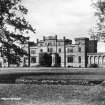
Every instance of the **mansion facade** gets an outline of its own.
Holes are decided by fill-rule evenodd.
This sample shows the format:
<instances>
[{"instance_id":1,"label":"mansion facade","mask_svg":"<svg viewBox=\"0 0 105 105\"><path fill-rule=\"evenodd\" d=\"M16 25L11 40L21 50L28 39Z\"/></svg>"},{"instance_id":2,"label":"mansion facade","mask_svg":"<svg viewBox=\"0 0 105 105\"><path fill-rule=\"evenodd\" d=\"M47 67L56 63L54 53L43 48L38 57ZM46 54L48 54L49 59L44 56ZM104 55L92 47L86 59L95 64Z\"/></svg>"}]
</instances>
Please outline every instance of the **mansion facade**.
<instances>
[{"instance_id":1,"label":"mansion facade","mask_svg":"<svg viewBox=\"0 0 105 105\"><path fill-rule=\"evenodd\" d=\"M56 55L58 55L60 60L59 61L60 64L59 67L81 67L86 68L84 67L89 67L94 64L96 64L98 68L99 67L105 67L105 53L97 53L97 40L90 40L89 38L83 37L75 38L75 42L73 45L72 40L68 39L65 38L67 37L63 37L63 39L59 39L56 34L56 36L51 36L43 37L43 40L41 40L37 39L37 43L31 44L27 43L23 45L23 47L29 54L29 56L25 56L22 58L22 62L20 64L21 68L22 66L23 68L24 64L28 66L33 67L40 65L39 60L40 62L40 53L46 53L51 55L52 59L51 59L52 64L51 65L52 67L55 66L57 58ZM4 58L1 57L0 60L0 65L1 63L2 67L6 67L7 64L6 59L4 63Z\"/></svg>"},{"instance_id":2,"label":"mansion facade","mask_svg":"<svg viewBox=\"0 0 105 105\"><path fill-rule=\"evenodd\" d=\"M68 39L67 40L64 36L63 39L58 39L57 36L49 36L47 37L43 37L43 40L38 40L37 38L37 41L36 46L31 46L30 49L30 66L35 66L39 65L39 53L45 53L43 52L50 53L52 57L52 66L54 66L56 62L56 54L58 54L60 59L60 66L63 67L90 67L91 64L96 64L100 67L103 67L104 65L103 58L104 54L101 54L97 53L97 42L99 41L95 40L89 40L89 38L82 37L80 38L75 38L75 42L73 45L72 40ZM102 59L102 61L100 61L100 56ZM97 56L97 60L96 58Z\"/></svg>"}]
</instances>

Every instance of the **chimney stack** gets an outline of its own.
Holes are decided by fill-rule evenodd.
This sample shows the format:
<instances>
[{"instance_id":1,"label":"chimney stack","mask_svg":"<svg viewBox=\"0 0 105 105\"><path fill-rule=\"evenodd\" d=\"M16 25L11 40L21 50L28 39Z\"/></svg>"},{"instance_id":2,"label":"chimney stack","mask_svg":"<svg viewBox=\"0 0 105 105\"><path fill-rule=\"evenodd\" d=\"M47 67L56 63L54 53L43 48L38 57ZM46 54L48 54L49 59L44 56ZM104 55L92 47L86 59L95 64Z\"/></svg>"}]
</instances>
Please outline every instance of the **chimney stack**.
<instances>
[{"instance_id":1,"label":"chimney stack","mask_svg":"<svg viewBox=\"0 0 105 105\"><path fill-rule=\"evenodd\" d=\"M37 45L39 41L37 38Z\"/></svg>"},{"instance_id":2,"label":"chimney stack","mask_svg":"<svg viewBox=\"0 0 105 105\"><path fill-rule=\"evenodd\" d=\"M43 41L45 41L45 36L43 36Z\"/></svg>"}]
</instances>

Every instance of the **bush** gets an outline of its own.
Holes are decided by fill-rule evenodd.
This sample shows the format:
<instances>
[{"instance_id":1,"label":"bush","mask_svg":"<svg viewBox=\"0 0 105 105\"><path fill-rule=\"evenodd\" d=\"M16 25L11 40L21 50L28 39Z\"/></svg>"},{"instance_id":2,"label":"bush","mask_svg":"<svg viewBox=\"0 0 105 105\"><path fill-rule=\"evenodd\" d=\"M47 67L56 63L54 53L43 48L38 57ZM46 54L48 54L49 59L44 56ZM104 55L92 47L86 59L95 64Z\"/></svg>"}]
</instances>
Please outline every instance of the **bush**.
<instances>
[{"instance_id":1,"label":"bush","mask_svg":"<svg viewBox=\"0 0 105 105\"><path fill-rule=\"evenodd\" d=\"M99 67L98 66L97 64L92 64L88 67L95 68Z\"/></svg>"},{"instance_id":2,"label":"bush","mask_svg":"<svg viewBox=\"0 0 105 105\"><path fill-rule=\"evenodd\" d=\"M39 65L42 66L46 67L50 67L52 63L52 58L50 54L44 53L40 53L39 56Z\"/></svg>"},{"instance_id":3,"label":"bush","mask_svg":"<svg viewBox=\"0 0 105 105\"><path fill-rule=\"evenodd\" d=\"M72 68L74 67L69 65L68 68Z\"/></svg>"}]
</instances>

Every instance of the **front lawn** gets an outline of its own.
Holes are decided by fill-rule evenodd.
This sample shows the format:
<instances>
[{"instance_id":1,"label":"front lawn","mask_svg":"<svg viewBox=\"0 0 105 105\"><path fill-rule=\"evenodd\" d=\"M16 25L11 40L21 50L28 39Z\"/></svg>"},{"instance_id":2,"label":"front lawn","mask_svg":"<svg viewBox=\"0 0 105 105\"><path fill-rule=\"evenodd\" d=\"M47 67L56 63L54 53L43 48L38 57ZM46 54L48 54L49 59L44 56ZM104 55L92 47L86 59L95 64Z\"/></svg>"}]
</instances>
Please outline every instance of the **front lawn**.
<instances>
[{"instance_id":1,"label":"front lawn","mask_svg":"<svg viewBox=\"0 0 105 105\"><path fill-rule=\"evenodd\" d=\"M95 86L91 86L75 85L45 85L27 84L1 84L0 87L0 101L0 105L17 105L17 102L20 105L104 105L105 103L105 86L98 86L100 85ZM20 97L21 99L20 101L12 100L5 101L1 99L3 97L7 98L16 97Z\"/></svg>"}]
</instances>

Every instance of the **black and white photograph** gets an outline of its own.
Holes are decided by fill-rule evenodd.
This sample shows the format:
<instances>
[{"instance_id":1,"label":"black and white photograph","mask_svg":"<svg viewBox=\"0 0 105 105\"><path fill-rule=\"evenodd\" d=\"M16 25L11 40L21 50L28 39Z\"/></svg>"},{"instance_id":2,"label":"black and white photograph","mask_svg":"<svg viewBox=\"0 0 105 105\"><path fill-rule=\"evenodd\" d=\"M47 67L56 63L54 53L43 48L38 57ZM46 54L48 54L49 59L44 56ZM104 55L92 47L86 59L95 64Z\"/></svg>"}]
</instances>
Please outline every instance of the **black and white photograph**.
<instances>
[{"instance_id":1,"label":"black and white photograph","mask_svg":"<svg viewBox=\"0 0 105 105\"><path fill-rule=\"evenodd\" d=\"M105 0L0 0L0 105L105 105Z\"/></svg>"}]
</instances>

